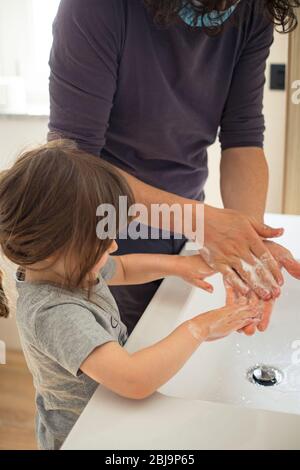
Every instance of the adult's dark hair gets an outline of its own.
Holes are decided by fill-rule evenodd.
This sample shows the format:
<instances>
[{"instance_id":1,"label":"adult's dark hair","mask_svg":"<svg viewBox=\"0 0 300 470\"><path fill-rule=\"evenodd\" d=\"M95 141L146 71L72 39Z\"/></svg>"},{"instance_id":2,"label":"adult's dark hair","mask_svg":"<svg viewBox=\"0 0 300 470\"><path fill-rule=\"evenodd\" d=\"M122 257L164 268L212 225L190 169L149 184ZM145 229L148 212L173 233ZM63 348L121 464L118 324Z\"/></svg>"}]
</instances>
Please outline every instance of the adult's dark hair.
<instances>
[{"instance_id":1,"label":"adult's dark hair","mask_svg":"<svg viewBox=\"0 0 300 470\"><path fill-rule=\"evenodd\" d=\"M205 14L210 13L215 10L221 11L229 8L238 2L238 0L204 0L196 2L193 0L144 0L145 3L153 13L155 22L163 26L168 26L178 21L180 10L185 6L189 6L194 13L194 24L196 25L199 17ZM297 26L298 22L297 20L296 9L300 7L300 0L253 0L257 3L260 3L261 7L269 17L279 31L284 32L292 32ZM249 0L240 0L243 2L249 2ZM209 30L212 28L203 28Z\"/></svg>"}]
</instances>

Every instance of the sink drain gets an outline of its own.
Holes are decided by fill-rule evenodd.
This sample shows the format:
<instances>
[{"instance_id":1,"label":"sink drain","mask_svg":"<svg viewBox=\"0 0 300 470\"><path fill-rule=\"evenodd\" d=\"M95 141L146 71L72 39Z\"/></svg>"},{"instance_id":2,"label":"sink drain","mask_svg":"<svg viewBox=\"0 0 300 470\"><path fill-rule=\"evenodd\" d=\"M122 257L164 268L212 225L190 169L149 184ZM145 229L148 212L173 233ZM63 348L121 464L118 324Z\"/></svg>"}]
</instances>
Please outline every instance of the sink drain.
<instances>
[{"instance_id":1,"label":"sink drain","mask_svg":"<svg viewBox=\"0 0 300 470\"><path fill-rule=\"evenodd\" d=\"M262 386L269 387L277 385L283 380L283 373L278 369L274 367L266 365L261 364L250 368L247 373L247 377L250 382Z\"/></svg>"}]
</instances>

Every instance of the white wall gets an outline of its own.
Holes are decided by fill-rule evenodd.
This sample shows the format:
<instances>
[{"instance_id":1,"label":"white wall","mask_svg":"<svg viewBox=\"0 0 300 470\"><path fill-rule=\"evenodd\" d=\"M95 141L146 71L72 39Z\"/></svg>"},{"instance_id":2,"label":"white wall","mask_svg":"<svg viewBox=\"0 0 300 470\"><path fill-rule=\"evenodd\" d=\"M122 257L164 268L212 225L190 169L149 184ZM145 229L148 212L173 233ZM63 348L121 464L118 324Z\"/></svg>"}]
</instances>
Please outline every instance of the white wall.
<instances>
[{"instance_id":1,"label":"white wall","mask_svg":"<svg viewBox=\"0 0 300 470\"><path fill-rule=\"evenodd\" d=\"M0 112L19 113L25 113L28 109L30 113L45 114L49 112L47 79L49 75L48 61L50 48L52 41L52 23L58 7L59 0L0 0ZM1 100L1 95L6 97Z\"/></svg>"},{"instance_id":2,"label":"white wall","mask_svg":"<svg viewBox=\"0 0 300 470\"><path fill-rule=\"evenodd\" d=\"M48 118L26 117L12 117L6 118L0 115L0 170L6 168L17 156L21 152L28 146L44 143L46 139ZM8 319L0 319L0 339L6 343L7 348L15 349L19 349L20 345L15 322L14 310L12 308L12 316ZM14 268L6 263L1 258L0 263L6 274L4 287L9 296L12 305L14 305L16 296L14 287L13 274Z\"/></svg>"},{"instance_id":3,"label":"white wall","mask_svg":"<svg viewBox=\"0 0 300 470\"><path fill-rule=\"evenodd\" d=\"M14 159L27 147L43 143L46 141L48 117L42 117L12 116L6 117L0 115L0 170L11 164Z\"/></svg>"},{"instance_id":4,"label":"white wall","mask_svg":"<svg viewBox=\"0 0 300 470\"><path fill-rule=\"evenodd\" d=\"M22 66L22 61L20 61L20 57L29 57L29 50L24 48L27 43L24 32L28 31L30 22L28 6L28 0L21 1L19 0L0 0L0 55L1 59L0 68L0 75L25 75L26 71ZM9 40L9 48L7 46Z\"/></svg>"},{"instance_id":5,"label":"white wall","mask_svg":"<svg viewBox=\"0 0 300 470\"><path fill-rule=\"evenodd\" d=\"M266 153L270 168L270 184L267 205L267 212L282 213L283 209L283 191L284 175L285 153L285 136L286 116L287 90L290 85L286 82L286 91L274 91L267 88L266 90L264 103L265 107L266 123L267 128L266 135ZM278 33L275 37L275 43L272 49L268 65L268 78L269 72L270 63L280 63L288 65L288 35L283 35Z\"/></svg>"},{"instance_id":6,"label":"white wall","mask_svg":"<svg viewBox=\"0 0 300 470\"><path fill-rule=\"evenodd\" d=\"M266 143L266 152L269 160L271 173L270 189L268 201L268 212L281 212L284 156L285 107L285 92L270 91L267 87L265 99L265 110L267 126ZM20 151L24 150L26 146L44 143L47 131L47 118L25 117L12 117L6 118L0 116L0 169L7 167ZM209 151L209 163L210 175L206 189L207 195L207 202L216 206L222 206L219 188L219 173L220 151L217 143ZM0 320L0 339L4 340L9 348L19 348L19 342L14 317L8 320ZM282 63L287 63L287 36L276 35L276 39L269 62ZM12 279L10 279L9 286L10 296L15 297Z\"/></svg>"},{"instance_id":7,"label":"white wall","mask_svg":"<svg viewBox=\"0 0 300 470\"><path fill-rule=\"evenodd\" d=\"M282 213L282 208L284 161L285 129L286 113L286 92L282 91L274 91L269 89L270 63L276 63L287 64L288 58L288 35L275 34L275 41L272 48L267 68L267 81L265 91L264 108L264 112L266 120L266 129L265 149L270 168L270 183L267 207L267 212L278 213ZM220 160L220 147L217 142L209 150L209 168L210 174L206 189L207 203L217 207L222 207L222 202L220 194L219 182L220 174L219 170Z\"/></svg>"}]
</instances>

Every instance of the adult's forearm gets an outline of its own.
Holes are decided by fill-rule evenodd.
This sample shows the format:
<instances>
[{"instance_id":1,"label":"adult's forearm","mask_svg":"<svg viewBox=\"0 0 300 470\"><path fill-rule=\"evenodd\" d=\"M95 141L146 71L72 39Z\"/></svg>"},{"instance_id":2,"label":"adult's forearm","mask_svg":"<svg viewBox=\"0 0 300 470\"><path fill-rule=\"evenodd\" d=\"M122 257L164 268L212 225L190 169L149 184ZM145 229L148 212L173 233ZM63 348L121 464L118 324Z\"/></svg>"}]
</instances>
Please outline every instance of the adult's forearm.
<instances>
[{"instance_id":1,"label":"adult's forearm","mask_svg":"<svg viewBox=\"0 0 300 470\"><path fill-rule=\"evenodd\" d=\"M267 161L263 150L258 148L234 148L223 151L221 162L221 191L224 207L228 209L234 209L253 217L262 222L264 217L269 180L269 174Z\"/></svg>"},{"instance_id":2,"label":"adult's forearm","mask_svg":"<svg viewBox=\"0 0 300 470\"><path fill-rule=\"evenodd\" d=\"M199 222L204 204L197 201L186 198L157 188L145 183L121 169L117 168L117 169L125 178L133 191L136 203L145 205L148 210L148 214L151 214L155 205L162 207L164 205L171 208L177 206L181 209L178 213L175 208L174 211L170 211L170 217L165 218L159 217L157 225L155 218L151 218L151 224L149 219L140 218L140 221L148 225L165 230L169 230L178 233L183 233L187 238L192 237L197 228L196 221Z\"/></svg>"},{"instance_id":3,"label":"adult's forearm","mask_svg":"<svg viewBox=\"0 0 300 470\"><path fill-rule=\"evenodd\" d=\"M261 299L267 300L278 295L279 290L278 286L283 281L280 269L264 245L262 239L282 236L282 228L275 229L266 226L263 222L268 184L268 170L263 150L251 148L227 150L223 153L221 169L222 179L221 187L225 209L222 210L171 194L148 185L122 171L121 172L127 180L135 195L136 202L142 203L147 207L150 214L154 204L171 206L177 202L181 209L189 207L192 213L190 219L194 223L186 224L186 219L182 213L177 218L180 227L183 218L183 234L190 239L196 239L200 244L204 243L206 250L202 251L202 255L207 263L214 271L221 272L230 284L240 292L244 294L248 292L251 287ZM243 260L251 264L253 260L253 254L260 260L264 260L262 271L260 275L261 285L248 276L239 260ZM167 217L170 231L180 232L174 222L176 218ZM160 217L158 227L168 230L164 225L164 219ZM153 219L145 223L153 226Z\"/></svg>"}]
</instances>

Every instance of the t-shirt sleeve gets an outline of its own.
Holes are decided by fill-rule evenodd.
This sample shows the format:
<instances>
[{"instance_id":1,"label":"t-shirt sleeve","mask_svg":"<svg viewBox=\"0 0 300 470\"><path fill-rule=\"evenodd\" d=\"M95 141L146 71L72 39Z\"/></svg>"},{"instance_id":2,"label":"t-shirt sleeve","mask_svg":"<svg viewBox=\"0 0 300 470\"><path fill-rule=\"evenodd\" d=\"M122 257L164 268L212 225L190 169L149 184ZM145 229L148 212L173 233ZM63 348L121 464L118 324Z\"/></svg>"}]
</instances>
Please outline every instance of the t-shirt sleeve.
<instances>
[{"instance_id":1,"label":"t-shirt sleeve","mask_svg":"<svg viewBox=\"0 0 300 470\"><path fill-rule=\"evenodd\" d=\"M100 273L104 280L108 280L112 279L116 271L116 263L113 257L111 256L109 256L107 261L103 268L101 269Z\"/></svg>"},{"instance_id":2,"label":"t-shirt sleeve","mask_svg":"<svg viewBox=\"0 0 300 470\"><path fill-rule=\"evenodd\" d=\"M67 138L76 141L79 147L88 152L98 156L105 144L105 137L109 122L118 76L118 68L124 35L124 16L122 12L122 1L116 0L62 0L53 27L53 44L50 57L50 115L48 139Z\"/></svg>"},{"instance_id":3,"label":"t-shirt sleeve","mask_svg":"<svg viewBox=\"0 0 300 470\"><path fill-rule=\"evenodd\" d=\"M265 123L263 113L263 101L266 63L273 40L274 33L274 29L273 25L267 17L261 11L257 10L252 13L254 17L251 30L235 68L229 93L222 116L221 123L220 141L222 149L241 147L263 147L264 139Z\"/></svg>"},{"instance_id":4,"label":"t-shirt sleeve","mask_svg":"<svg viewBox=\"0 0 300 470\"><path fill-rule=\"evenodd\" d=\"M42 353L46 355L76 377L80 371L80 368L82 364L95 348L112 341L116 341L95 318L91 312L82 306L71 303L65 303L44 309L37 314L35 326L36 330L37 343Z\"/></svg>"}]
</instances>

